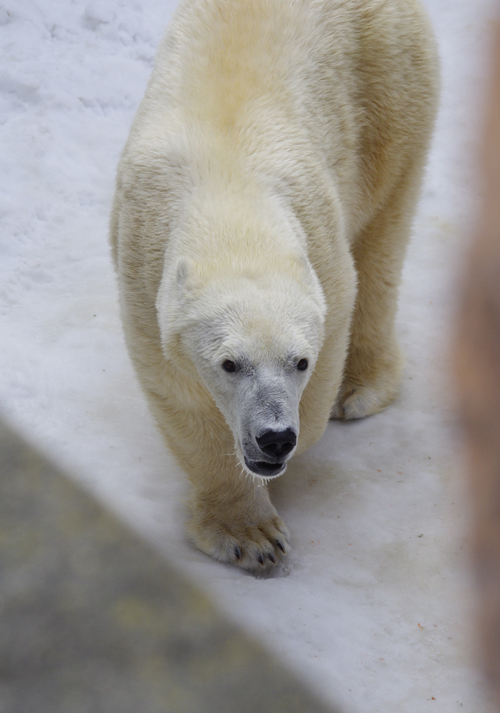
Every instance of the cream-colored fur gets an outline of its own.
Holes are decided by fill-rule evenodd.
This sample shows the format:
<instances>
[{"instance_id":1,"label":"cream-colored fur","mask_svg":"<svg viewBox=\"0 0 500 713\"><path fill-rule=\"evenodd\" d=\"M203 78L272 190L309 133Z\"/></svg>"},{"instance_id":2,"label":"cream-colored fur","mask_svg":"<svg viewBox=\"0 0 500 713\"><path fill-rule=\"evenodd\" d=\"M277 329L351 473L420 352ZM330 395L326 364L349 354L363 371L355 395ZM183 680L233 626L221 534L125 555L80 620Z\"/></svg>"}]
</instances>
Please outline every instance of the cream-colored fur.
<instances>
[{"instance_id":1,"label":"cream-colored fur","mask_svg":"<svg viewBox=\"0 0 500 713\"><path fill-rule=\"evenodd\" d=\"M289 547L287 529L270 503L265 477L282 473L292 453L304 451L321 437L329 417L358 418L381 411L396 397L402 362L394 331L398 284L436 109L438 74L434 41L425 15L416 0L183 0L161 44L156 65L120 163L111 226L111 240L118 273L124 329L131 357L159 427L191 482L193 496L188 530L195 545L218 559L252 570L271 568ZM260 447L263 433L284 433L289 453L267 456Z\"/></svg>"}]
</instances>

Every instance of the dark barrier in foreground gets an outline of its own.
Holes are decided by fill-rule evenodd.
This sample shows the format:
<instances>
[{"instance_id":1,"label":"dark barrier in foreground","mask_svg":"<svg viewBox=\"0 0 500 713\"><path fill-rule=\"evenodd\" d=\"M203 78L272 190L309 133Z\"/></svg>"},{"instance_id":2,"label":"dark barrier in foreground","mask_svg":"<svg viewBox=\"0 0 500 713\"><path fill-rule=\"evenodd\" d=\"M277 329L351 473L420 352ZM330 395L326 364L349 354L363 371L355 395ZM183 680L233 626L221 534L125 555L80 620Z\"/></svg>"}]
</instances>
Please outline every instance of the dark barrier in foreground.
<instances>
[{"instance_id":1,"label":"dark barrier in foreground","mask_svg":"<svg viewBox=\"0 0 500 713\"><path fill-rule=\"evenodd\" d=\"M326 709L266 652L218 614L206 596L187 581L113 517L4 426L0 422L0 713L326 713Z\"/></svg>"}]
</instances>

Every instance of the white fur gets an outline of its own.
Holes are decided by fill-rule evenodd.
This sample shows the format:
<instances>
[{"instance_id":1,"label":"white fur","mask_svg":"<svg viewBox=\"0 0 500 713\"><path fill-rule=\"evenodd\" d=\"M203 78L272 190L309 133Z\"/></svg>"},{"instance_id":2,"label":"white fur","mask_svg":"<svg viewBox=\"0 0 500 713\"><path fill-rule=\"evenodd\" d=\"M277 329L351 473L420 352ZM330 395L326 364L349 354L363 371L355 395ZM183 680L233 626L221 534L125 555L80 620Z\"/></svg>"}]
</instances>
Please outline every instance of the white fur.
<instances>
[{"instance_id":1,"label":"white fur","mask_svg":"<svg viewBox=\"0 0 500 713\"><path fill-rule=\"evenodd\" d=\"M153 75L135 121L119 167L111 233L118 274L125 336L134 364L161 431L192 482L193 496L189 531L194 542L209 554L252 570L271 566L287 548L287 529L275 512L256 469L268 467L284 473L288 459L321 438L329 416L357 419L386 407L396 396L402 361L394 333L398 284L436 107L437 79L435 48L426 19L415 0L184 0L161 45ZM263 443L277 432L286 435L289 453L273 456ZM228 360L237 366L233 374L225 370Z\"/></svg>"}]
</instances>

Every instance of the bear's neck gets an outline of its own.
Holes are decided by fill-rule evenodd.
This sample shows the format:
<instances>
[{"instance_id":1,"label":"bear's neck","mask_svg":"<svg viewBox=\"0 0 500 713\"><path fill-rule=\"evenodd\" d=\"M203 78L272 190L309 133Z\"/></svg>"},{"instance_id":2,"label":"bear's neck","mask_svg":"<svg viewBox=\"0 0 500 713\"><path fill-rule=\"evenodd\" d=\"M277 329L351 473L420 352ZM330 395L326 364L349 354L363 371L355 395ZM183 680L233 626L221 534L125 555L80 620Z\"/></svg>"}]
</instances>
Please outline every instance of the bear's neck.
<instances>
[{"instance_id":1,"label":"bear's neck","mask_svg":"<svg viewBox=\"0 0 500 713\"><path fill-rule=\"evenodd\" d=\"M221 262L224 266L230 262L245 268L255 264L262 266L264 261L279 264L282 259L306 259L306 240L299 224L286 206L255 183L246 182L236 175L233 182L223 181L216 182L208 188L204 185L192 194L189 209L186 213L189 217L179 232L179 244L184 254L197 262Z\"/></svg>"}]
</instances>

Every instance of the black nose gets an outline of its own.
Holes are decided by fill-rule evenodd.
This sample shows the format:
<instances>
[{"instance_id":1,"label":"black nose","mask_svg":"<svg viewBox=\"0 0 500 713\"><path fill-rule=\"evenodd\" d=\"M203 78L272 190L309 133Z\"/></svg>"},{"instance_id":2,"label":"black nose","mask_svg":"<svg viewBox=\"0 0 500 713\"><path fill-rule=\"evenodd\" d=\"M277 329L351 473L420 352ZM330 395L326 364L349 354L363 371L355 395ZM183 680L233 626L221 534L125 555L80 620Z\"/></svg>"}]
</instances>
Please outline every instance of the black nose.
<instances>
[{"instance_id":1,"label":"black nose","mask_svg":"<svg viewBox=\"0 0 500 713\"><path fill-rule=\"evenodd\" d=\"M257 444L263 453L274 458L282 458L292 451L296 444L297 440L295 432L290 429L278 431L274 430L269 430L265 432L259 437L256 438Z\"/></svg>"}]
</instances>

